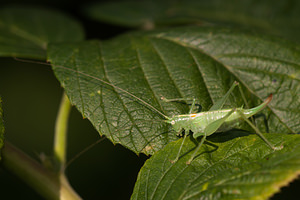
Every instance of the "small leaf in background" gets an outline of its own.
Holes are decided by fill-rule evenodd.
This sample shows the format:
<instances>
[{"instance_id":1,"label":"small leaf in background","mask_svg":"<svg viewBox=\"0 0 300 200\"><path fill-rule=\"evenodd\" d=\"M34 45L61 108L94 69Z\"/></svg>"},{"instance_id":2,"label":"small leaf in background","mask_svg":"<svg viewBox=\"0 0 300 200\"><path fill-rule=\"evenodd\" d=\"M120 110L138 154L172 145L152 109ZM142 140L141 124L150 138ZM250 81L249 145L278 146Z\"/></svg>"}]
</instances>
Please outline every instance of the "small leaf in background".
<instances>
[{"instance_id":1,"label":"small leaf in background","mask_svg":"<svg viewBox=\"0 0 300 200\"><path fill-rule=\"evenodd\" d=\"M299 13L300 5L299 1L275 1L271 0L263 1L245 0L247 1L227 0L228 1L212 0L208 1L204 0L194 0L176 1L172 0L164 1L157 0L143 1L133 1L107 2L96 2L89 5L85 8L85 13L92 18L98 20L124 26L133 27L153 28L155 26L169 26L185 24L204 24L213 23L221 25L230 25L236 27L242 27L266 32L270 34L282 36L288 39L294 40L299 42L300 26L300 11Z\"/></svg>"},{"instance_id":2,"label":"small leaf in background","mask_svg":"<svg viewBox=\"0 0 300 200\"><path fill-rule=\"evenodd\" d=\"M115 143L119 143L137 153L141 152L152 154L161 149L170 142L178 139L170 126L162 121L163 117L140 101L126 94L118 89L102 83L99 79L106 81L142 99L167 116L188 113L189 105L176 102L163 102L160 97L173 98L196 98L196 102L202 106L203 111L208 110L210 106L224 95L235 80L241 83L251 106L256 106L273 92L274 97L272 101L264 111L267 115L270 132L277 132L284 133L299 132L300 125L296 119L300 118L299 81L299 74L300 52L296 50L296 46L280 39L245 33L216 27L212 28L185 27L159 31L133 33L121 36L108 41L93 41L68 44L53 44L49 46L48 57L50 62L54 64L54 71L65 90L70 100L85 117L89 119L100 134L104 134ZM243 105L242 98L237 89L227 102L225 107L239 107Z\"/></svg>"},{"instance_id":3,"label":"small leaf in background","mask_svg":"<svg viewBox=\"0 0 300 200\"><path fill-rule=\"evenodd\" d=\"M1 153L4 143L4 130L3 117L2 102L1 97L0 100L0 161L1 159Z\"/></svg>"},{"instance_id":4,"label":"small leaf in background","mask_svg":"<svg viewBox=\"0 0 300 200\"><path fill-rule=\"evenodd\" d=\"M264 134L269 140L277 145L283 144L284 148L279 151L272 151L256 134L245 135L245 132L231 132L217 133L208 138L198 153L198 155L190 165L186 164L196 146L195 141L186 140L179 160L173 164L169 161L175 158L182 141L173 142L147 160L140 171L131 200L156 199L160 200L167 199L205 199L209 200L230 199L266 199L279 191L280 187L288 185L288 183L297 178L300 172L300 135L293 134L289 135L285 134Z\"/></svg>"},{"instance_id":5,"label":"small leaf in background","mask_svg":"<svg viewBox=\"0 0 300 200\"><path fill-rule=\"evenodd\" d=\"M80 24L67 15L54 10L47 9L39 7L10 6L8 7L4 7L0 9L0 56L7 56L28 58L45 59L46 57L46 48L49 42L63 42L80 41L84 39L84 33Z\"/></svg>"}]
</instances>

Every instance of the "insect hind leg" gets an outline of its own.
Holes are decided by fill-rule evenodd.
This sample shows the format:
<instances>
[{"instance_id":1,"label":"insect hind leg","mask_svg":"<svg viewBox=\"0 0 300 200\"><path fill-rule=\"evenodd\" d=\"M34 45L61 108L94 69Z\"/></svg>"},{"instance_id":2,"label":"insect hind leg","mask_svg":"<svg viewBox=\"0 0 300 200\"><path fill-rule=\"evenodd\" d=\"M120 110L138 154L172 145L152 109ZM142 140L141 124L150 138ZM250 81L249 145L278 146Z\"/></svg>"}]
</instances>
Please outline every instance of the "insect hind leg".
<instances>
[{"instance_id":1,"label":"insect hind leg","mask_svg":"<svg viewBox=\"0 0 300 200\"><path fill-rule=\"evenodd\" d=\"M280 150L284 147L282 145L278 147L274 146L271 142L269 142L255 125L240 111L238 110L239 115L253 128L256 133L270 148L274 150Z\"/></svg>"},{"instance_id":2,"label":"insect hind leg","mask_svg":"<svg viewBox=\"0 0 300 200\"><path fill-rule=\"evenodd\" d=\"M236 81L234 81L234 82L230 88L223 97L216 102L209 110L210 111L218 110L222 108L228 98L236 86L240 84Z\"/></svg>"},{"instance_id":3,"label":"insect hind leg","mask_svg":"<svg viewBox=\"0 0 300 200\"><path fill-rule=\"evenodd\" d=\"M266 133L270 133L269 132L268 120L265 114L263 113L259 113L261 114L257 114L253 116L254 121L259 118L263 118L264 123L265 127Z\"/></svg>"}]
</instances>

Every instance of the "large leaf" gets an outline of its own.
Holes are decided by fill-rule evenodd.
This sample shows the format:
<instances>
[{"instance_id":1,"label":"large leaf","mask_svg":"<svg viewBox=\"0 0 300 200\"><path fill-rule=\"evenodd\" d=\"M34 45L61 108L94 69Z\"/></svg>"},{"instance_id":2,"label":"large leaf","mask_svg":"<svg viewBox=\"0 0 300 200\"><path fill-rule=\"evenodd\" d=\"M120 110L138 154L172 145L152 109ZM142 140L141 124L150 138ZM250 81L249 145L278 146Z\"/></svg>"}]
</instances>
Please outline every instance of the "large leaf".
<instances>
[{"instance_id":1,"label":"large leaf","mask_svg":"<svg viewBox=\"0 0 300 200\"><path fill-rule=\"evenodd\" d=\"M226 0L228 1L212 0L208 1L204 0L187 0L183 1L173 0L162 1L158 0L140 1L130 1L108 2L97 2L87 6L86 13L91 17L97 20L103 21L125 26L150 28L154 26L161 26L177 24L203 23L210 22L222 24L247 27L248 28L265 31L271 34L281 35L294 40L299 41L300 13L300 5L299 1L277 1L269 0L265 1L247 0L242 1L236 0Z\"/></svg>"},{"instance_id":2,"label":"large leaf","mask_svg":"<svg viewBox=\"0 0 300 200\"><path fill-rule=\"evenodd\" d=\"M1 151L4 144L4 130L3 117L2 102L1 97L0 99L0 161L1 159L1 154L2 156Z\"/></svg>"},{"instance_id":3,"label":"large leaf","mask_svg":"<svg viewBox=\"0 0 300 200\"><path fill-rule=\"evenodd\" d=\"M80 41L85 37L81 26L74 20L70 17L58 11L35 7L26 7L9 6L0 9L0 56L26 57L27 58L46 59L46 47L49 42L55 42Z\"/></svg>"},{"instance_id":4,"label":"large leaf","mask_svg":"<svg viewBox=\"0 0 300 200\"><path fill-rule=\"evenodd\" d=\"M181 155L176 163L172 164L170 160L174 160L182 141L182 140L170 143L170 144L146 161L139 174L131 200L137 199L140 200L147 199L152 200L156 199L160 200L167 199L205 199L209 200L228 199L266 199L279 190L279 188L286 185L300 174L300 135L272 134L264 134L268 139L275 144L279 145L283 143L284 147L282 150L273 152L257 135L245 135L240 137L244 132L227 132L212 137L199 151L196 158L188 166L186 163L195 149L196 145L194 141L189 140L184 143L182 150Z\"/></svg>"},{"instance_id":5,"label":"large leaf","mask_svg":"<svg viewBox=\"0 0 300 200\"><path fill-rule=\"evenodd\" d=\"M140 101L119 90L103 83L96 78L102 79L137 96L150 104L161 112L168 116L187 113L189 109L188 104L181 104L177 102L167 103L160 100L161 96L168 98L196 98L198 104L202 105L203 110L208 110L213 103L224 95L230 87L234 80L239 81L243 87L249 102L254 106L266 98L272 92L274 96L273 101L268 105L270 109L266 112L269 123L270 132L279 132L283 133L296 132L300 131L300 125L297 120L300 116L299 83L299 75L300 52L296 50L294 45L276 38L269 38L241 32L215 28L179 28L175 29L151 32L143 32L128 34L106 42L95 41L83 42L75 44L50 45L48 55L50 61L56 66L54 69L57 76L72 102L84 116L88 118L99 132L106 135L115 143L120 143L137 153L141 151L148 154L158 150L171 141L178 139L172 131L170 126L162 121L163 117ZM243 102L237 89L225 106L230 107L242 106Z\"/></svg>"}]
</instances>

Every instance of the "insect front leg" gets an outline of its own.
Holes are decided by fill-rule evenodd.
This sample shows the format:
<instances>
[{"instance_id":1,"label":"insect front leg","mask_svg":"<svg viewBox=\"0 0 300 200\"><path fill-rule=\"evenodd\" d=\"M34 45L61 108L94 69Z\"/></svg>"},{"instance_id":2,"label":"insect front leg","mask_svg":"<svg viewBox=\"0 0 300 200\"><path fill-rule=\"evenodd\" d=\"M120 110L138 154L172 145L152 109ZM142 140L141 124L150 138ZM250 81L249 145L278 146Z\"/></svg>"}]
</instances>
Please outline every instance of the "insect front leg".
<instances>
[{"instance_id":1,"label":"insect front leg","mask_svg":"<svg viewBox=\"0 0 300 200\"><path fill-rule=\"evenodd\" d=\"M189 98L182 98L170 99L166 99L166 98L162 96L161 99L162 101L167 102L174 102L178 101L176 102L184 101L188 101L193 100L192 104L191 105L191 109L190 107L189 114L191 114L192 113L194 108L196 105L199 106L199 109L197 110L201 110L199 112L201 111L202 107L200 106L202 105L196 104L196 100L194 97L193 99Z\"/></svg>"},{"instance_id":2,"label":"insect front leg","mask_svg":"<svg viewBox=\"0 0 300 200\"><path fill-rule=\"evenodd\" d=\"M199 150L202 145L206 139L206 133L202 138L200 142L194 152L191 157L191 158L185 163L189 165L193 160L196 155L196 154Z\"/></svg>"},{"instance_id":3,"label":"insect front leg","mask_svg":"<svg viewBox=\"0 0 300 200\"><path fill-rule=\"evenodd\" d=\"M189 114L191 114L195 105L195 103L196 99L193 99L193 102L190 109Z\"/></svg>"},{"instance_id":4,"label":"insect front leg","mask_svg":"<svg viewBox=\"0 0 300 200\"><path fill-rule=\"evenodd\" d=\"M182 148L184 143L187 136L187 133L185 133L183 139L183 140L180 146L179 150L175 159L170 161L172 162L170 163L174 163L178 161L180 154ZM178 134L180 134L179 132Z\"/></svg>"}]
</instances>

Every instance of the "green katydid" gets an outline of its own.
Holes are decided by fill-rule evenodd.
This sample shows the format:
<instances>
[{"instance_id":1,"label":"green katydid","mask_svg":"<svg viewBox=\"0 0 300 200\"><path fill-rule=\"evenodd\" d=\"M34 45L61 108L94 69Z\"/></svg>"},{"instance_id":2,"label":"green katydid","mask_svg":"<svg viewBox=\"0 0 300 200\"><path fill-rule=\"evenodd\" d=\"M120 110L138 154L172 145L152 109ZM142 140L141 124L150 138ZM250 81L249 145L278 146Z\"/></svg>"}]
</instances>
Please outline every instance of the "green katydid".
<instances>
[{"instance_id":1,"label":"green katydid","mask_svg":"<svg viewBox=\"0 0 300 200\"><path fill-rule=\"evenodd\" d=\"M101 79L91 75L78 71L75 72L84 76L92 78L112 87L121 92L132 97L140 102L160 115L165 119L164 122L171 125L173 130L179 134L184 131L188 134L191 130L193 135L195 139L201 136L203 136L199 144L191 157L186 164L190 164L195 157L198 151L206 139L207 136L211 135L216 132L221 131L225 131L233 128L237 126L240 122L242 120L246 121L255 131L271 149L278 150L282 148L282 146L276 147L267 140L262 134L248 119L250 117L256 114L268 105L272 98L272 94L261 104L259 106L249 109L238 108L228 109L222 109L224 104L236 86L238 86L244 100L245 100L242 90L238 82L235 81L231 87L225 95L211 107L209 111L197 113L192 113L193 109L195 105L195 99L194 99L188 114L180 115L176 115L172 117L167 116L151 105L140 98L123 89ZM176 157L172 162L176 162L179 158L180 152L186 138L187 134L185 134L181 145ZM183 99L170 99L162 98L163 101L167 102L185 100ZM74 70L66 67L60 66L54 66L61 68L72 71Z\"/></svg>"},{"instance_id":2,"label":"green katydid","mask_svg":"<svg viewBox=\"0 0 300 200\"><path fill-rule=\"evenodd\" d=\"M170 118L167 118L166 122L171 124L174 130L179 133L183 130L187 133L191 130L195 139L201 136L203 136L200 142L191 157L187 162L189 165L196 155L201 146L204 142L207 136L211 135L218 131L226 131L231 129L239 124L241 120L245 120L255 131L271 149L276 150L282 149L282 146L276 147L267 140L263 135L248 119L250 117L256 114L260 111L267 106L267 105L272 99L272 94L261 104L259 106L249 109L238 108L228 109L221 109L222 107L233 90L240 83L234 82L232 86L224 96L211 107L209 111L197 113L193 114L191 113L195 104L195 100L193 100L193 103L189 112L189 114L181 115L177 115ZM187 134L185 134L181 145L176 158L171 162L176 162L178 159ZM174 99L170 100L164 99L166 101L176 101L182 99ZM239 87L243 97L244 96L240 87Z\"/></svg>"},{"instance_id":3,"label":"green katydid","mask_svg":"<svg viewBox=\"0 0 300 200\"><path fill-rule=\"evenodd\" d=\"M165 123L169 123L172 127L172 129L180 135L183 131L185 132L184 137L176 157L172 162L176 162L179 158L182 147L187 136L190 130L192 132L192 136L196 139L202 135L202 138L191 157L186 164L190 164L195 157L200 148L206 139L206 137L211 135L216 132L226 131L235 127L243 120L247 122L270 148L274 150L279 150L283 148L282 146L276 147L268 141L258 129L247 119L256 114L268 105L268 104L272 99L272 94L261 104L256 107L249 109L238 108L228 109L222 109L224 104L237 85L246 104L245 98L239 83L235 81L231 87L226 94L211 107L208 111L196 113L192 113L193 109L195 105L195 99L194 99L188 114L178 115L171 117L164 114L157 109L156 108L140 98L123 89L92 75L91 75L65 67L56 65L56 67L76 72L76 73L99 81L114 88L119 91L134 98L163 117ZM187 99L167 99L162 97L162 101L168 102L185 100Z\"/></svg>"}]
</instances>

